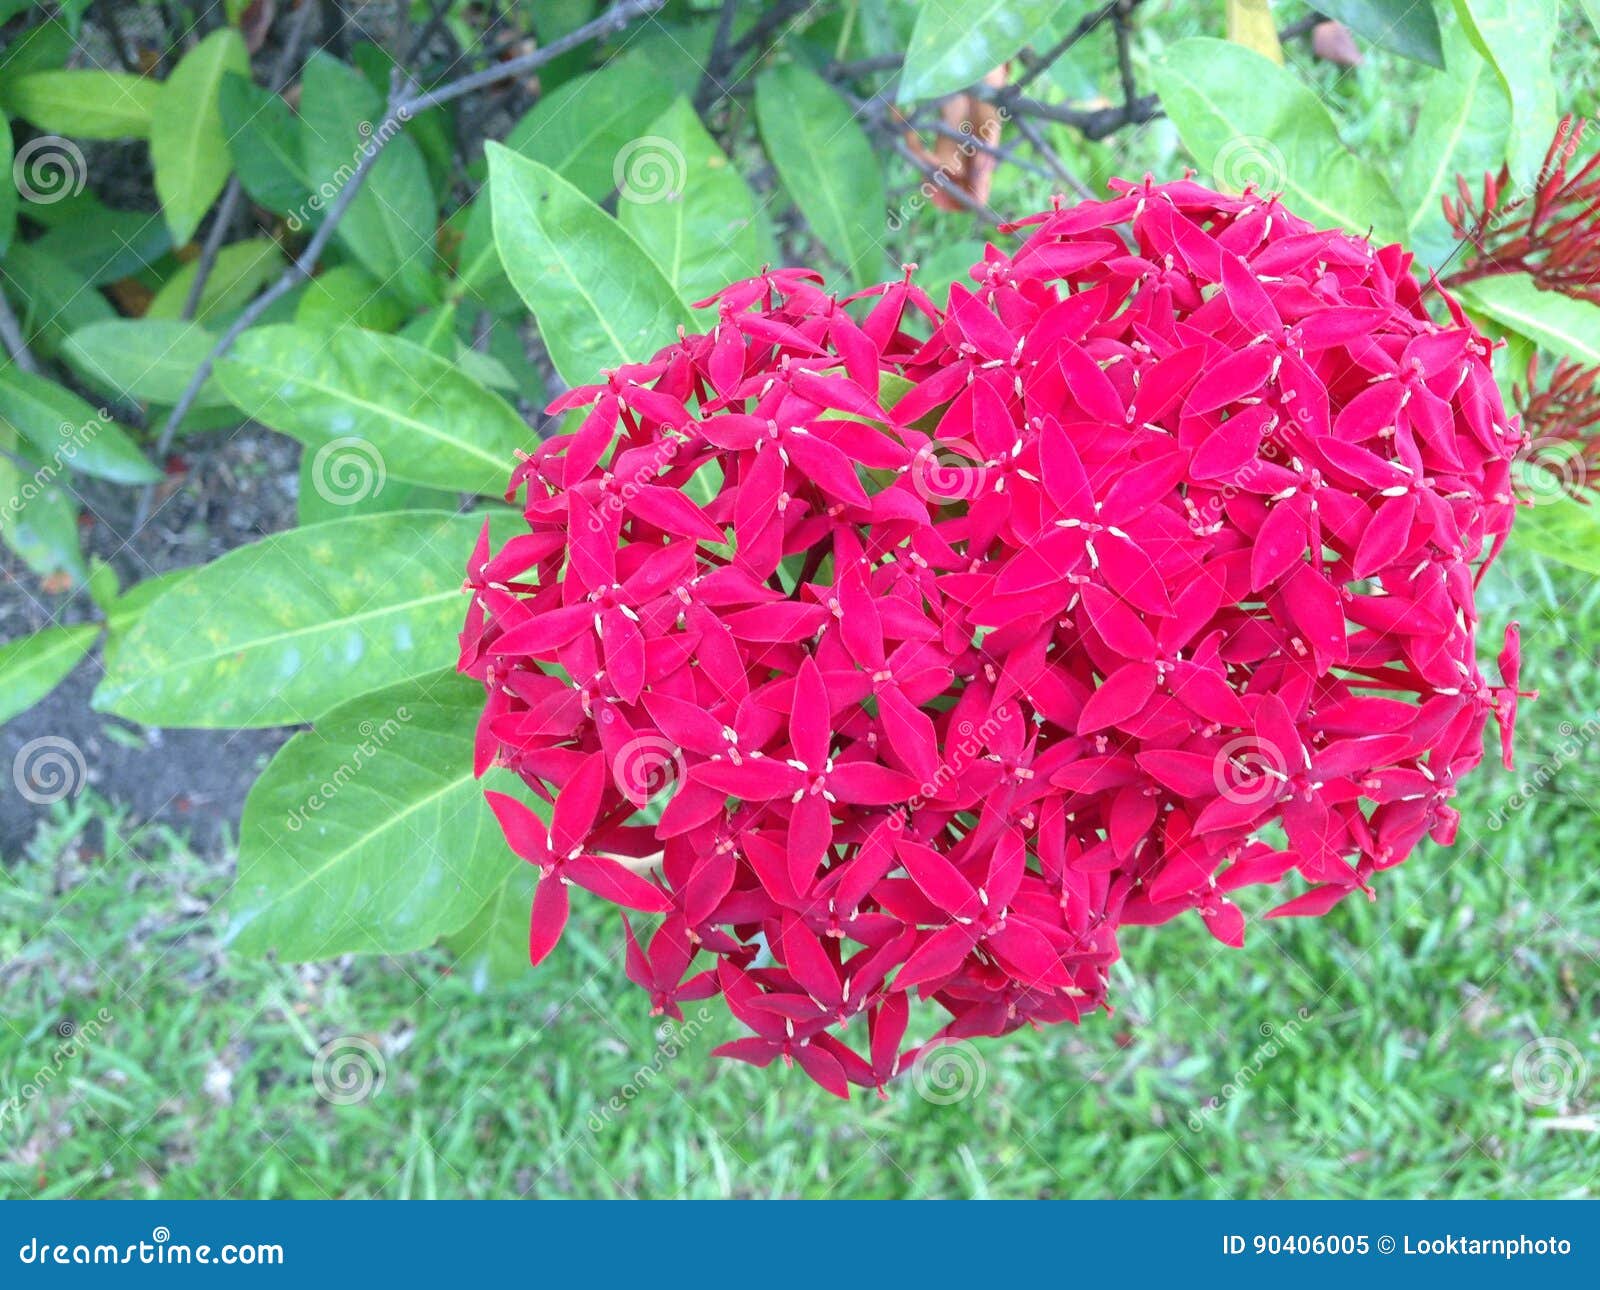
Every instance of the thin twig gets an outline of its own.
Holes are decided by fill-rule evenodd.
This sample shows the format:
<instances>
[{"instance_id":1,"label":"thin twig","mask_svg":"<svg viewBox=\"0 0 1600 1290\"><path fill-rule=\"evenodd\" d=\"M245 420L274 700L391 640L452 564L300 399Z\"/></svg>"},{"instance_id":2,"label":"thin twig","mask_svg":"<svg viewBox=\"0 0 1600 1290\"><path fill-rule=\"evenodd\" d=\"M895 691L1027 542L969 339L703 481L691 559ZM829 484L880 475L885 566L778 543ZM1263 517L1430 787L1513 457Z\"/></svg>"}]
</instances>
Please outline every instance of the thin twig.
<instances>
[{"instance_id":1,"label":"thin twig","mask_svg":"<svg viewBox=\"0 0 1600 1290\"><path fill-rule=\"evenodd\" d=\"M924 123L910 122L910 128L920 131L927 130L957 142L978 152L1012 164L1037 175L1047 178L1049 173L1046 168L1002 145L989 143L978 137L974 131L966 131L950 126L941 120Z\"/></svg>"},{"instance_id":2,"label":"thin twig","mask_svg":"<svg viewBox=\"0 0 1600 1290\"><path fill-rule=\"evenodd\" d=\"M923 160L900 138L896 137L893 145L897 153L915 167L927 181L957 202L971 213L996 226L1003 222L1000 216L987 205L974 197L953 181L944 170Z\"/></svg>"},{"instance_id":3,"label":"thin twig","mask_svg":"<svg viewBox=\"0 0 1600 1290\"><path fill-rule=\"evenodd\" d=\"M436 89L421 92L405 100L400 106L409 117L535 69L589 41L604 38L622 30L639 18L652 14L664 6L665 0L622 0L601 16L540 48L529 53L471 74Z\"/></svg>"},{"instance_id":4,"label":"thin twig","mask_svg":"<svg viewBox=\"0 0 1600 1290\"><path fill-rule=\"evenodd\" d=\"M736 13L738 0L724 0L704 74L696 90L694 102L697 111L703 113L715 102L721 98L721 82L728 72L731 61L730 43L734 17Z\"/></svg>"},{"instance_id":5,"label":"thin twig","mask_svg":"<svg viewBox=\"0 0 1600 1290\"><path fill-rule=\"evenodd\" d=\"M1091 140L1099 140L1127 125L1144 123L1161 116L1159 99L1155 94L1139 96L1131 103L1095 109L1080 109L1050 104L1027 98L1003 101L1014 117L1026 115L1072 126Z\"/></svg>"},{"instance_id":6,"label":"thin twig","mask_svg":"<svg viewBox=\"0 0 1600 1290\"><path fill-rule=\"evenodd\" d=\"M230 230L242 195L242 187L236 174L230 178L201 250L194 279L187 294L181 313L181 319L186 322L194 318L223 242Z\"/></svg>"},{"instance_id":7,"label":"thin twig","mask_svg":"<svg viewBox=\"0 0 1600 1290\"><path fill-rule=\"evenodd\" d=\"M39 373L39 365L27 345L21 325L8 299L0 292L0 337L12 359L20 369L30 373Z\"/></svg>"},{"instance_id":8,"label":"thin twig","mask_svg":"<svg viewBox=\"0 0 1600 1290\"><path fill-rule=\"evenodd\" d=\"M1131 51L1131 25L1129 21L1131 5L1118 5L1113 16L1119 74L1124 106L1131 110L1138 95Z\"/></svg>"},{"instance_id":9,"label":"thin twig","mask_svg":"<svg viewBox=\"0 0 1600 1290\"><path fill-rule=\"evenodd\" d=\"M1081 198L1090 199L1094 196L1093 192L1066 164L1037 127L1023 116L1013 113L1008 119L1043 159L1052 172Z\"/></svg>"},{"instance_id":10,"label":"thin twig","mask_svg":"<svg viewBox=\"0 0 1600 1290\"><path fill-rule=\"evenodd\" d=\"M1120 0L1112 0L1084 17L1039 59L1032 63L1024 73L1007 86L1008 98L1020 95L1024 89L1045 72L1073 46L1114 15L1119 7Z\"/></svg>"}]
</instances>

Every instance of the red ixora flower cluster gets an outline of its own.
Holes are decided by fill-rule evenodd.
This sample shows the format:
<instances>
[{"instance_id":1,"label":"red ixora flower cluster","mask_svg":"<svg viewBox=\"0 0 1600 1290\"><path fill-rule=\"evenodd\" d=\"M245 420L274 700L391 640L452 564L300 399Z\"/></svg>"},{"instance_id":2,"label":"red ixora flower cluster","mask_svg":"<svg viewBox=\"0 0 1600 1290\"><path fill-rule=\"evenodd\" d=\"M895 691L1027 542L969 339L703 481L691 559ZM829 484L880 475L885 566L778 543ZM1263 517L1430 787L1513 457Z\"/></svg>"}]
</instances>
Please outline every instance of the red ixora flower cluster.
<instances>
[{"instance_id":1,"label":"red ixora flower cluster","mask_svg":"<svg viewBox=\"0 0 1600 1290\"><path fill-rule=\"evenodd\" d=\"M1499 718L1508 757L1517 696L1517 640L1509 633L1496 688L1475 663L1475 583L1513 521L1510 463L1520 441L1490 374L1490 345L1446 296L1435 322L1403 250L1312 227L1268 196L1146 181L1017 222L1027 238L1013 255L991 247L942 308L907 278L838 300L807 270L772 271L719 292L715 327L555 400L551 412L588 411L516 468L529 532L472 553L460 668L486 684L477 766L508 765L552 811L489 794L512 850L542 870L531 918L531 959L541 961L562 933L572 883L627 909L665 916L643 941L624 917L628 974L663 1012L718 993L752 1034L717 1051L759 1065L792 1060L833 1093L885 1086L920 1049L905 1046L912 992L950 1014L929 1044L1063 1020L1103 1007L1119 929L1196 912L1221 942L1242 944L1241 889L1298 875L1311 885L1271 914L1319 915L1404 858L1424 835L1450 842L1456 782L1480 761L1487 717Z\"/></svg>"}]
</instances>

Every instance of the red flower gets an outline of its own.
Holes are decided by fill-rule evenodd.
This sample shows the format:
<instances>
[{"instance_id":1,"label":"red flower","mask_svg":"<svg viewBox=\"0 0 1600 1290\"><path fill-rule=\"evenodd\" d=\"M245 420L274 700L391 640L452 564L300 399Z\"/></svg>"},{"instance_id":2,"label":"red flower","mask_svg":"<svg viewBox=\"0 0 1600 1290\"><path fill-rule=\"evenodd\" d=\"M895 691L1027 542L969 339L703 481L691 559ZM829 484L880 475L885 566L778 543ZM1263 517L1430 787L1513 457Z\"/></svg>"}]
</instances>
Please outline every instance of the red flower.
<instances>
[{"instance_id":1,"label":"red flower","mask_svg":"<svg viewBox=\"0 0 1600 1290\"><path fill-rule=\"evenodd\" d=\"M1146 182L1018 223L1026 238L1013 256L991 248L942 311L907 279L839 301L802 270L775 271L720 292L716 326L557 400L551 411L588 410L516 469L530 533L472 555L461 667L487 686L478 762L509 765L553 811L548 828L525 804L490 794L512 849L543 870L531 927L536 962L566 922L568 882L664 920L644 947L624 918L628 975L662 1012L718 992L751 1035L717 1051L759 1065L792 1061L833 1092L885 1087L921 1050L904 1047L913 992L949 1014L928 1044L1066 1020L1103 1007L1120 925L1163 922L1192 909L1223 943L1243 943L1239 891L1298 873L1309 886L1269 914L1319 914L1407 856L1424 834L1450 841L1455 783L1478 762L1491 713L1509 748L1519 680L1514 632L1494 687L1478 671L1474 585L1512 524L1510 463L1521 442L1491 379L1488 345L1450 300L1436 321L1402 251L1311 227L1268 197Z\"/></svg>"}]
</instances>

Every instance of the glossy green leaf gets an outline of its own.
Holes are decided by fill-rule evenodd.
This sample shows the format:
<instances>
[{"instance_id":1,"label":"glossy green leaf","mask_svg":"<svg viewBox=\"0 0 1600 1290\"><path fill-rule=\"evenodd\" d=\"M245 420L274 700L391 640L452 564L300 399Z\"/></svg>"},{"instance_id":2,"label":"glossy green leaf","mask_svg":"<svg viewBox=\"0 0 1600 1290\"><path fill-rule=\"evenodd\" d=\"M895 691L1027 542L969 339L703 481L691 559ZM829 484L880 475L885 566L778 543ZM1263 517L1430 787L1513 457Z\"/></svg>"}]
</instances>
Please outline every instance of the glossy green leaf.
<instances>
[{"instance_id":1,"label":"glossy green leaf","mask_svg":"<svg viewBox=\"0 0 1600 1290\"><path fill-rule=\"evenodd\" d=\"M1454 0L1455 10L1471 40L1496 69L1512 101L1512 122L1508 158L1515 178L1532 181L1553 138L1557 123L1557 94L1552 63L1560 23L1559 0Z\"/></svg>"},{"instance_id":2,"label":"glossy green leaf","mask_svg":"<svg viewBox=\"0 0 1600 1290\"><path fill-rule=\"evenodd\" d=\"M1264 191L1282 191L1291 210L1317 224L1343 227L1383 243L1399 238L1405 221L1393 192L1378 171L1343 147L1334 122L1318 97L1296 74L1230 41L1196 37L1176 42L1155 65L1154 81L1164 107L1201 170L1225 190L1239 192L1251 181Z\"/></svg>"},{"instance_id":3,"label":"glossy green leaf","mask_svg":"<svg viewBox=\"0 0 1600 1290\"><path fill-rule=\"evenodd\" d=\"M144 211L111 209L87 192L81 195L86 201L65 218L52 224L48 232L30 243L36 250L53 256L91 285L101 285L140 273L158 261L172 246L170 234L162 221ZM31 208L28 213L32 219L40 209L54 211L57 205Z\"/></svg>"},{"instance_id":4,"label":"glossy green leaf","mask_svg":"<svg viewBox=\"0 0 1600 1290\"><path fill-rule=\"evenodd\" d=\"M649 134L630 145L620 168L618 219L660 267L685 302L700 300L731 282L760 272L761 263L753 193L702 124L689 99L681 98L651 124Z\"/></svg>"},{"instance_id":5,"label":"glossy green leaf","mask_svg":"<svg viewBox=\"0 0 1600 1290\"><path fill-rule=\"evenodd\" d=\"M436 296L433 274L437 212L424 161L413 140L403 134L389 140L339 223L337 238L376 278L412 304L430 304ZM320 50L308 59L302 78L301 111L305 167L316 209L324 212L353 178L364 155L377 144L372 136L384 127L384 100L358 72ZM316 223L309 210L303 224Z\"/></svg>"},{"instance_id":6,"label":"glossy green leaf","mask_svg":"<svg viewBox=\"0 0 1600 1290\"><path fill-rule=\"evenodd\" d=\"M91 648L100 632L98 625L85 625L46 628L0 647L0 723L7 721L37 703L56 687Z\"/></svg>"},{"instance_id":7,"label":"glossy green leaf","mask_svg":"<svg viewBox=\"0 0 1600 1290\"><path fill-rule=\"evenodd\" d=\"M1455 292L1472 308L1485 314L1499 324L1537 343L1540 347L1588 366L1600 365L1600 305L1539 289L1527 274L1516 274L1486 278L1458 287Z\"/></svg>"},{"instance_id":8,"label":"glossy green leaf","mask_svg":"<svg viewBox=\"0 0 1600 1290\"><path fill-rule=\"evenodd\" d=\"M882 243L886 233L886 201L880 167L870 142L843 99L814 73L794 63L767 70L757 79L755 95L756 113L762 139L790 197L795 201L822 248L842 263L857 285L868 285L879 276L884 257Z\"/></svg>"},{"instance_id":9,"label":"glossy green leaf","mask_svg":"<svg viewBox=\"0 0 1600 1290\"><path fill-rule=\"evenodd\" d=\"M1536 492L1537 504L1520 508L1507 544L1514 550L1525 550L1600 577L1600 511L1562 495L1552 495L1549 488L1541 487Z\"/></svg>"},{"instance_id":10,"label":"glossy green leaf","mask_svg":"<svg viewBox=\"0 0 1600 1290\"><path fill-rule=\"evenodd\" d=\"M215 343L215 336L198 324L148 319L111 319L94 323L72 333L62 345L62 359L89 385L114 400L175 404ZM196 405L200 407L218 407L228 403L213 377L203 385Z\"/></svg>"},{"instance_id":11,"label":"glossy green leaf","mask_svg":"<svg viewBox=\"0 0 1600 1290\"><path fill-rule=\"evenodd\" d=\"M1505 153L1511 118L1510 100L1498 75L1459 27L1452 27L1445 37L1445 68L1428 76L1429 89L1398 171L1397 191L1405 214L1405 241L1423 264L1436 268L1456 250L1456 242L1442 213L1441 196L1454 193L1458 173L1475 180L1485 171L1497 171Z\"/></svg>"},{"instance_id":12,"label":"glossy green leaf","mask_svg":"<svg viewBox=\"0 0 1600 1290\"><path fill-rule=\"evenodd\" d=\"M989 72L1007 61L1044 29L1061 5L1060 0L934 0L919 6L900 79L898 98L903 102L949 94L979 82Z\"/></svg>"},{"instance_id":13,"label":"glossy green leaf","mask_svg":"<svg viewBox=\"0 0 1600 1290\"><path fill-rule=\"evenodd\" d=\"M6 81L3 97L4 107L13 115L24 118L43 131L77 139L148 138L155 109L162 87L157 81L126 73L95 70L47 70L28 73Z\"/></svg>"},{"instance_id":14,"label":"glossy green leaf","mask_svg":"<svg viewBox=\"0 0 1600 1290\"><path fill-rule=\"evenodd\" d=\"M1440 68L1448 67L1448 59L1442 43L1439 25L1430 0L1332 0L1318 1L1317 10L1328 17L1341 22L1364 39L1408 58Z\"/></svg>"},{"instance_id":15,"label":"glossy green leaf","mask_svg":"<svg viewBox=\"0 0 1600 1290\"><path fill-rule=\"evenodd\" d=\"M672 83L655 72L638 53L621 56L600 69L566 82L540 102L507 133L505 147L551 168L588 197L600 202L618 186L618 162L632 142L650 133L650 123L671 105L676 93Z\"/></svg>"},{"instance_id":16,"label":"glossy green leaf","mask_svg":"<svg viewBox=\"0 0 1600 1290\"><path fill-rule=\"evenodd\" d=\"M61 471L52 465L35 460L8 424L0 422L0 511L0 540L40 577L64 577L77 586L88 581L88 571L82 557L77 522L77 499L58 482Z\"/></svg>"},{"instance_id":17,"label":"glossy green leaf","mask_svg":"<svg viewBox=\"0 0 1600 1290\"><path fill-rule=\"evenodd\" d=\"M222 27L210 33L184 54L161 88L154 105L150 131L150 151L156 191L175 245L187 242L222 189L232 167L218 99L225 74L249 75L249 56L242 35L234 28Z\"/></svg>"},{"instance_id":18,"label":"glossy green leaf","mask_svg":"<svg viewBox=\"0 0 1600 1290\"><path fill-rule=\"evenodd\" d=\"M76 44L73 34L64 23L54 18L46 18L30 28L13 36L4 51L4 67L6 79L17 78L32 72L62 69ZM0 100L9 100L4 83L0 80Z\"/></svg>"},{"instance_id":19,"label":"glossy green leaf","mask_svg":"<svg viewBox=\"0 0 1600 1290\"><path fill-rule=\"evenodd\" d=\"M219 110L232 161L244 190L257 204L284 216L305 207L311 193L299 123L281 96L255 84L242 75L224 75L219 94Z\"/></svg>"},{"instance_id":20,"label":"glossy green leaf","mask_svg":"<svg viewBox=\"0 0 1600 1290\"><path fill-rule=\"evenodd\" d=\"M306 451L301 455L296 506L297 521L301 526L359 515L382 514L408 510L440 510L454 507L458 500L458 494L394 478L387 479L380 491L364 493L358 488L353 496L344 496L328 487L327 458L319 465L316 452Z\"/></svg>"},{"instance_id":21,"label":"glossy green leaf","mask_svg":"<svg viewBox=\"0 0 1600 1290\"><path fill-rule=\"evenodd\" d=\"M532 312L557 372L571 385L594 381L601 370L645 359L674 338L677 326L689 322L688 312L661 271L629 233L551 169L498 145L488 144L494 237L507 275Z\"/></svg>"},{"instance_id":22,"label":"glossy green leaf","mask_svg":"<svg viewBox=\"0 0 1600 1290\"><path fill-rule=\"evenodd\" d=\"M285 267L282 250L272 238L250 238L221 247L202 290L194 321L204 324L217 325L225 322L227 316L242 308L266 286L280 276ZM198 261L193 261L183 266L165 283L150 302L144 316L153 320L179 320L198 271Z\"/></svg>"},{"instance_id":23,"label":"glossy green leaf","mask_svg":"<svg viewBox=\"0 0 1600 1290\"><path fill-rule=\"evenodd\" d=\"M512 407L464 375L453 362L402 339L347 326L327 335L288 324L248 330L218 367L218 380L233 403L258 421L299 440L323 459L321 482L331 501L348 494L380 492L388 475L430 486L479 493L500 494L515 463L515 451L528 446L534 434Z\"/></svg>"},{"instance_id":24,"label":"glossy green leaf","mask_svg":"<svg viewBox=\"0 0 1600 1290\"><path fill-rule=\"evenodd\" d=\"M125 484L154 483L162 476L116 422L58 383L9 365L0 368L0 419L33 444L40 458L55 467L70 469Z\"/></svg>"},{"instance_id":25,"label":"glossy green leaf","mask_svg":"<svg viewBox=\"0 0 1600 1290\"><path fill-rule=\"evenodd\" d=\"M106 616L106 636L102 651L102 669L109 673L119 666L116 661L119 652L129 633L150 605L192 573L193 569L181 568L146 578L123 590L102 606ZM94 587L98 568L91 574L90 587Z\"/></svg>"},{"instance_id":26,"label":"glossy green leaf","mask_svg":"<svg viewBox=\"0 0 1600 1290\"><path fill-rule=\"evenodd\" d=\"M195 570L156 599L127 634L95 695L95 707L143 723L213 728L274 726L312 720L338 704L373 689L432 672L453 661L466 605L460 590L465 562L482 525L481 517L413 511L343 519L275 534Z\"/></svg>"},{"instance_id":27,"label":"glossy green leaf","mask_svg":"<svg viewBox=\"0 0 1600 1290\"><path fill-rule=\"evenodd\" d=\"M406 309L388 293L364 270L353 264L334 265L309 281L295 308L295 323L327 332L350 324L388 333L406 318Z\"/></svg>"},{"instance_id":28,"label":"glossy green leaf","mask_svg":"<svg viewBox=\"0 0 1600 1290\"><path fill-rule=\"evenodd\" d=\"M250 953L275 952L281 960L306 961L348 953L397 953L419 949L467 925L522 863L508 850L473 772L473 737L482 699L481 686L447 672L437 672L368 694L327 713L282 748L249 792L241 825L238 881L233 894L235 949Z\"/></svg>"}]
</instances>

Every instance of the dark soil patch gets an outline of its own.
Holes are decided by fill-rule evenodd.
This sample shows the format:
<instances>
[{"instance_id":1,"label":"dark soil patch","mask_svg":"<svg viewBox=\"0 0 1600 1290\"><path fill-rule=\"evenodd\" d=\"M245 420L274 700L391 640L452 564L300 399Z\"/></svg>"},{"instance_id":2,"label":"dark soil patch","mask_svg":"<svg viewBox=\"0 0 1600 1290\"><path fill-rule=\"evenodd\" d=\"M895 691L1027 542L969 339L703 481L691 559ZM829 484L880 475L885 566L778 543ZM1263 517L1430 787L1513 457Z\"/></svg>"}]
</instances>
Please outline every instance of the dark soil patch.
<instances>
[{"instance_id":1,"label":"dark soil patch","mask_svg":"<svg viewBox=\"0 0 1600 1290\"><path fill-rule=\"evenodd\" d=\"M97 647L47 699L0 728L0 853L19 850L49 808L29 801L18 792L11 772L21 747L46 736L70 741L82 754L87 783L144 819L181 825L201 848L214 852L234 834L247 788L290 730L211 731L149 728L93 711L89 699L103 672ZM173 475L159 489L151 517L139 532L133 526L138 491L77 477L84 552L110 562L124 587L169 570L205 564L227 551L294 524L299 446L254 426L193 436L180 446ZM0 551L0 644L50 625L95 621L100 615L83 587L52 594L11 553Z\"/></svg>"}]
</instances>

